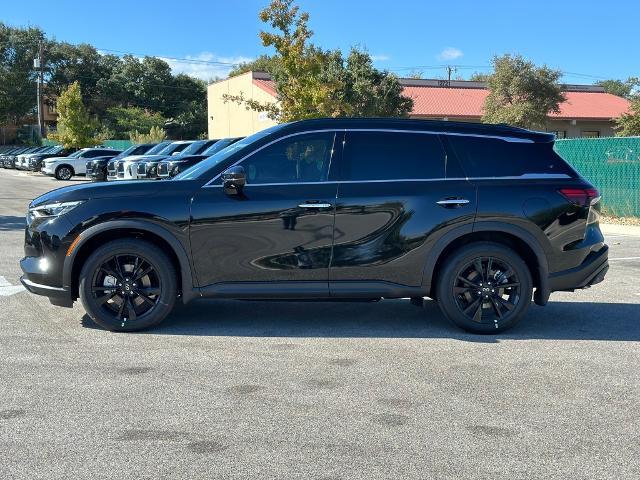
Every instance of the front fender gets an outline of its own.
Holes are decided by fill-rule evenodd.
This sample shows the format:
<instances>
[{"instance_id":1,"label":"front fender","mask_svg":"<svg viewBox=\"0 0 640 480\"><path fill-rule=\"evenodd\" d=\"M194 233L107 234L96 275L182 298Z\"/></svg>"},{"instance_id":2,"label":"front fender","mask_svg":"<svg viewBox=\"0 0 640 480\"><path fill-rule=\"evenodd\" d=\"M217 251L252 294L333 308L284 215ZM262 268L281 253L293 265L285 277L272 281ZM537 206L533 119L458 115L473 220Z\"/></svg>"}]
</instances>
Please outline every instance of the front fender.
<instances>
[{"instance_id":1,"label":"front fender","mask_svg":"<svg viewBox=\"0 0 640 480\"><path fill-rule=\"evenodd\" d=\"M157 235L169 244L173 250L179 262L182 285L182 290L183 302L186 303L199 295L198 290L194 288L193 269L185 248L179 240L170 232L161 226L149 221L134 219L124 219L122 220L114 220L92 226L80 234L80 238L72 251L65 259L62 278L64 287L71 289L72 285L72 275L74 263L78 253L82 250L82 246L101 233L109 230L130 228L144 232L145 231Z\"/></svg>"}]
</instances>

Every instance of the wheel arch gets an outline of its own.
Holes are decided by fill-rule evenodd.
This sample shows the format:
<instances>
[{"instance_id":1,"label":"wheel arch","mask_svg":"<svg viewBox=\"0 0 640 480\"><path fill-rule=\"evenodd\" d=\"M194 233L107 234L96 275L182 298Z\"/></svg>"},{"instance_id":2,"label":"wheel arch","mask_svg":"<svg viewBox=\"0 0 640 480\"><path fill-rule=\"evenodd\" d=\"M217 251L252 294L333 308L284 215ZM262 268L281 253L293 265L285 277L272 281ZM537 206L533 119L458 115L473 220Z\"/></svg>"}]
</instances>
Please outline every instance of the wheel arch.
<instances>
[{"instance_id":1,"label":"wheel arch","mask_svg":"<svg viewBox=\"0 0 640 480\"><path fill-rule=\"evenodd\" d=\"M458 248L471 243L481 241L489 241L502 244L516 251L526 263L531 273L536 291L534 298L536 303L540 305L546 304L550 293L548 283L548 264L546 255L538 239L531 233L519 226L494 222L477 222L472 229L466 228L459 228L445 234L435 245L428 257L423 276L423 286L430 296L435 295L435 286L438 279L439 271L447 257Z\"/></svg>"},{"instance_id":2,"label":"wheel arch","mask_svg":"<svg viewBox=\"0 0 640 480\"><path fill-rule=\"evenodd\" d=\"M112 240L124 238L139 238L150 242L161 248L169 257L179 275L178 276L178 288L182 295L183 302L186 303L197 296L192 275L191 263L183 245L173 234L157 224L141 220L115 220L91 227L80 234L76 244L70 254L66 257L63 270L63 285L69 288L73 300L78 299L79 276L83 263L95 249L99 245Z\"/></svg>"}]
</instances>

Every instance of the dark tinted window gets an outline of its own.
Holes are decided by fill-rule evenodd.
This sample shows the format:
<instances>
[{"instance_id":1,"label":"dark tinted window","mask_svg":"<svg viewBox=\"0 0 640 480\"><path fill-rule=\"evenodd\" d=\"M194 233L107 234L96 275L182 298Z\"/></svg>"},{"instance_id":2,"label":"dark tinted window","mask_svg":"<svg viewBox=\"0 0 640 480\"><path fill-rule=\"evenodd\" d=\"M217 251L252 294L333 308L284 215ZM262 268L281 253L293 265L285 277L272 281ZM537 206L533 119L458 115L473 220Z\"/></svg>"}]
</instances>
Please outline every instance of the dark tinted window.
<instances>
[{"instance_id":1,"label":"dark tinted window","mask_svg":"<svg viewBox=\"0 0 640 480\"><path fill-rule=\"evenodd\" d=\"M497 139L477 137L447 135L448 140L459 158L466 173L470 177L487 177L520 176L528 174L566 174L573 176L572 171L560 157L554 152L552 143L533 143L513 142Z\"/></svg>"},{"instance_id":2,"label":"dark tinted window","mask_svg":"<svg viewBox=\"0 0 640 480\"><path fill-rule=\"evenodd\" d=\"M344 152L344 170L343 175L346 180L382 180L405 179L424 179L445 178L445 155L440 141L437 135L420 133L362 132L348 132Z\"/></svg>"},{"instance_id":3,"label":"dark tinted window","mask_svg":"<svg viewBox=\"0 0 640 480\"><path fill-rule=\"evenodd\" d=\"M243 161L242 165L245 169L248 184L314 182L327 180L334 139L334 133L320 133L298 135L281 140L261 150Z\"/></svg>"}]
</instances>

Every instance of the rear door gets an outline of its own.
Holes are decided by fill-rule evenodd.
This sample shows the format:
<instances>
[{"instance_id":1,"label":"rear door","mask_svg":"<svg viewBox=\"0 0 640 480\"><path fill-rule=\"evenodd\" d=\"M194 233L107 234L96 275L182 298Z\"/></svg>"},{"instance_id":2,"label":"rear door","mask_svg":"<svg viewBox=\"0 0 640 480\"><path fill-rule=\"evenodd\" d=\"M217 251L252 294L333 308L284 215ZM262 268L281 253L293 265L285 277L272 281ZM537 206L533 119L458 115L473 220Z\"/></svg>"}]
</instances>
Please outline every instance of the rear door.
<instances>
[{"instance_id":1,"label":"rear door","mask_svg":"<svg viewBox=\"0 0 640 480\"><path fill-rule=\"evenodd\" d=\"M358 283L367 282L366 289L385 288L395 285L418 287L422 285L423 272L429 250L442 235L453 228L464 224L471 231L476 208L475 189L465 178L456 160L449 157L438 134L412 131L396 131L361 130L345 132L335 219L334 244L330 274L330 287L332 295L349 294L349 289L358 288Z\"/></svg>"}]
</instances>

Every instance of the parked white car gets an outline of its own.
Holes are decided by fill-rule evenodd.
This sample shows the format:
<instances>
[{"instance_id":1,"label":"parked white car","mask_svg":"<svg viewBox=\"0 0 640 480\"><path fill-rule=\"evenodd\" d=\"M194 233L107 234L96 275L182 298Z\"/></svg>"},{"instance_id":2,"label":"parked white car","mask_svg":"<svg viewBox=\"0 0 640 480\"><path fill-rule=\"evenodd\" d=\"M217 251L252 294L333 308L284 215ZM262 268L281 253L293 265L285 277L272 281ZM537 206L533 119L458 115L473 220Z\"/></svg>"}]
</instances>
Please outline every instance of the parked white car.
<instances>
[{"instance_id":1,"label":"parked white car","mask_svg":"<svg viewBox=\"0 0 640 480\"><path fill-rule=\"evenodd\" d=\"M105 148L84 148L66 157L53 157L45 160L42 169L42 173L54 176L59 180L68 180L75 175L86 175L86 163L88 159L98 157L105 157L110 155L114 156L118 155L121 151Z\"/></svg>"}]
</instances>

